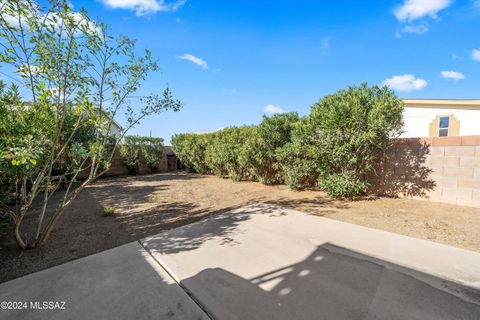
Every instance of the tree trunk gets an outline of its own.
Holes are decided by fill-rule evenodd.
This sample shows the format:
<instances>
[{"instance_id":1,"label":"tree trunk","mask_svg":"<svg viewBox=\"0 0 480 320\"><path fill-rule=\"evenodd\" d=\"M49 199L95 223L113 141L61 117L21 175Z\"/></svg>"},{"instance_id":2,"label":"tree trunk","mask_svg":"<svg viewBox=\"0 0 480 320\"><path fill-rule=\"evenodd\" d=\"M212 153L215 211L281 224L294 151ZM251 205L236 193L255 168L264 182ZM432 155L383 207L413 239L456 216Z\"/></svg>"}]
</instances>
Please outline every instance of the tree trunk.
<instances>
[{"instance_id":1,"label":"tree trunk","mask_svg":"<svg viewBox=\"0 0 480 320\"><path fill-rule=\"evenodd\" d=\"M22 220L21 218L17 220L19 221L15 221L15 226L14 230L15 238L17 244L19 248L23 250L27 248L26 244L22 238L22 237L20 234L20 225Z\"/></svg>"}]
</instances>

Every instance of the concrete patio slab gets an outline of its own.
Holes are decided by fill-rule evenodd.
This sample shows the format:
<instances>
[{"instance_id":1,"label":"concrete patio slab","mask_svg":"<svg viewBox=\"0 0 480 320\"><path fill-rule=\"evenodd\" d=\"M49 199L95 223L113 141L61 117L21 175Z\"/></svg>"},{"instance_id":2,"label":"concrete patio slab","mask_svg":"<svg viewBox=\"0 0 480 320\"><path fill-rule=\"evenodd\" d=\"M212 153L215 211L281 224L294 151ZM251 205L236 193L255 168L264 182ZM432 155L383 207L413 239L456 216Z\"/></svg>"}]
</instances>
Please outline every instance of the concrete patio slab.
<instances>
[{"instance_id":1,"label":"concrete patio slab","mask_svg":"<svg viewBox=\"0 0 480 320\"><path fill-rule=\"evenodd\" d=\"M0 311L0 319L43 319L47 320L60 319L184 319L209 319L205 314L143 248L137 241L126 245L90 256L1 284L0 285L0 300L2 304ZM12 302L11 306L22 310L6 310L3 301Z\"/></svg>"},{"instance_id":2,"label":"concrete patio slab","mask_svg":"<svg viewBox=\"0 0 480 320\"><path fill-rule=\"evenodd\" d=\"M480 254L435 243L265 205L254 205L210 218L203 221L172 230L143 240L143 244L163 267L216 319L475 319L480 319Z\"/></svg>"}]
</instances>

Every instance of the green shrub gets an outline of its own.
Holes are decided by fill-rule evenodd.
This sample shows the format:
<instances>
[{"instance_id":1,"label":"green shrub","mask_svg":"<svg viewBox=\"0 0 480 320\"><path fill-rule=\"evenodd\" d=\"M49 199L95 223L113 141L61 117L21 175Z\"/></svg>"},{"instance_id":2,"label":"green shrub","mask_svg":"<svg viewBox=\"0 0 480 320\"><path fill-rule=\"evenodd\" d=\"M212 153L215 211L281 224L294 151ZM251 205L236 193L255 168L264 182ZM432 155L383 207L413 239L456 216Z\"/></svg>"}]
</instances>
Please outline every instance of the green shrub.
<instances>
[{"instance_id":1,"label":"green shrub","mask_svg":"<svg viewBox=\"0 0 480 320\"><path fill-rule=\"evenodd\" d=\"M120 152L124 160L125 165L130 174L138 174L141 162L145 162L149 166L152 172L157 171L163 156L163 138L138 136L126 136L123 143L120 147Z\"/></svg>"},{"instance_id":2,"label":"green shrub","mask_svg":"<svg viewBox=\"0 0 480 320\"><path fill-rule=\"evenodd\" d=\"M114 216L115 214L115 208L109 207L105 207L104 209L103 207L103 212L105 216Z\"/></svg>"},{"instance_id":3,"label":"green shrub","mask_svg":"<svg viewBox=\"0 0 480 320\"><path fill-rule=\"evenodd\" d=\"M231 152L229 146L226 142L226 137L225 136L227 133L226 129L225 129L218 132L202 135L204 139L209 141L204 150L203 160L205 164L205 166L209 168L212 173L217 176L222 178L228 176L227 162L232 162L229 158L233 157L233 152Z\"/></svg>"},{"instance_id":4,"label":"green shrub","mask_svg":"<svg viewBox=\"0 0 480 320\"><path fill-rule=\"evenodd\" d=\"M402 118L403 104L401 100L397 98L393 92L386 87L381 88L377 86L369 87L365 84L358 87L350 87L346 90L341 90L332 95L324 97L312 107L309 119L315 138L313 142L320 152L318 167L319 175L320 176L318 186L333 196L345 196L350 198L362 195L367 190L368 184L366 176L373 168L376 158L380 151L385 150L403 131L403 122ZM334 183L338 183L338 188L333 187Z\"/></svg>"},{"instance_id":5,"label":"green shrub","mask_svg":"<svg viewBox=\"0 0 480 320\"><path fill-rule=\"evenodd\" d=\"M360 180L356 177L349 175L349 172L344 175L340 174L332 174L327 176L323 176L319 179L318 184L319 189L323 190L333 197L340 198L355 198L364 193L367 189L368 185L366 181Z\"/></svg>"},{"instance_id":6,"label":"green shrub","mask_svg":"<svg viewBox=\"0 0 480 320\"><path fill-rule=\"evenodd\" d=\"M277 151L285 145L291 142L291 137L292 131L295 125L299 120L299 115L295 112L289 112L291 113L276 114L270 117L264 116L262 121L257 128L257 135L256 139L252 139L251 152L251 160L250 164L254 176L256 176L261 183L268 184L282 183L283 181L280 164L277 158Z\"/></svg>"},{"instance_id":7,"label":"green shrub","mask_svg":"<svg viewBox=\"0 0 480 320\"><path fill-rule=\"evenodd\" d=\"M209 139L210 142L207 147L205 156L206 166L216 175L222 177L229 177L235 181L253 179L252 175L250 162L251 158L249 152L251 148L251 139L255 139L256 128L252 126L243 126L241 127L232 127L221 130L211 134L204 135L204 139Z\"/></svg>"},{"instance_id":8,"label":"green shrub","mask_svg":"<svg viewBox=\"0 0 480 320\"><path fill-rule=\"evenodd\" d=\"M189 170L200 173L212 173L221 177L229 177L234 180L258 180L264 184L285 183L292 189L317 188L325 191L335 197L355 198L365 193L369 186L366 177L372 170L379 153L389 147L402 132L403 128L402 113L404 104L386 87L362 85L357 87L350 87L323 98L311 107L311 113L301 120L296 113L277 114L271 117L264 117L262 122L257 126L231 127L209 134L180 134L172 137L173 149L182 162Z\"/></svg>"},{"instance_id":9,"label":"green shrub","mask_svg":"<svg viewBox=\"0 0 480 320\"><path fill-rule=\"evenodd\" d=\"M205 160L205 152L208 143L210 139L205 137L210 134L203 135L197 134L177 134L172 137L172 148L175 153L180 160L185 169L189 172L195 172L205 174L210 172Z\"/></svg>"},{"instance_id":10,"label":"green shrub","mask_svg":"<svg viewBox=\"0 0 480 320\"><path fill-rule=\"evenodd\" d=\"M141 151L139 138L138 140L136 136L126 136L123 143L120 147L120 152L123 158L124 163L130 175L131 174L138 174L141 160Z\"/></svg>"},{"instance_id":11,"label":"green shrub","mask_svg":"<svg viewBox=\"0 0 480 320\"><path fill-rule=\"evenodd\" d=\"M172 137L172 147L175 153L180 160L187 171L205 174L212 173L220 177L229 177L236 181L249 179L253 179L253 175L251 169L251 158L252 142L256 135L256 128L253 126L244 126L240 127L232 127L210 133L200 134L178 134Z\"/></svg>"},{"instance_id":12,"label":"green shrub","mask_svg":"<svg viewBox=\"0 0 480 320\"><path fill-rule=\"evenodd\" d=\"M142 142L142 155L143 159L150 168L152 172L158 171L160 164L164 154L164 147L162 138L154 137L143 137Z\"/></svg>"},{"instance_id":13,"label":"green shrub","mask_svg":"<svg viewBox=\"0 0 480 320\"><path fill-rule=\"evenodd\" d=\"M282 179L286 185L295 190L301 190L307 188L314 188L317 181L318 175L317 165L318 161L314 155L317 153L315 149L301 143L301 141L295 141L285 145L277 150L276 155L279 165L280 171L282 175Z\"/></svg>"}]
</instances>

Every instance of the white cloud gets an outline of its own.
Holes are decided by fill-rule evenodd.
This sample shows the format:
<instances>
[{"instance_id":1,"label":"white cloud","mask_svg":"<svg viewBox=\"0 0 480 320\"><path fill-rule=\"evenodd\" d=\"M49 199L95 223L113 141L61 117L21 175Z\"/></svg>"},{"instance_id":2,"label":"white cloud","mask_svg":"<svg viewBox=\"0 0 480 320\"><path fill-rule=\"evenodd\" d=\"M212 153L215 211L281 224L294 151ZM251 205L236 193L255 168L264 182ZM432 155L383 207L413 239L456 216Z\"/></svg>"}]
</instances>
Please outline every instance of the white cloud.
<instances>
[{"instance_id":1,"label":"white cloud","mask_svg":"<svg viewBox=\"0 0 480 320\"><path fill-rule=\"evenodd\" d=\"M280 107L276 106L272 104L268 104L264 109L264 112L272 114L280 113L284 113L285 111Z\"/></svg>"},{"instance_id":2,"label":"white cloud","mask_svg":"<svg viewBox=\"0 0 480 320\"><path fill-rule=\"evenodd\" d=\"M72 13L71 15L75 24L78 29L79 30L80 30L84 27L91 32L96 33L100 36L102 34L102 30L100 26L96 23L95 22L90 20L84 15L80 13ZM60 21L56 26L57 27L61 26L60 25ZM79 31L78 31L77 34L81 32Z\"/></svg>"},{"instance_id":3,"label":"white cloud","mask_svg":"<svg viewBox=\"0 0 480 320\"><path fill-rule=\"evenodd\" d=\"M38 22L43 22L45 19L45 23L58 30L65 22L57 13L51 13L47 15L40 12L38 8L33 8L35 9L31 11L33 15L27 18L23 17L20 18L23 28L27 29L30 25L29 20L30 18L34 18ZM80 34L83 27L85 27L91 31L96 33L101 34L101 28L93 21L89 20L86 16L79 12L67 13L73 24L72 28L78 28L75 32L76 34ZM18 16L13 16L6 12L5 11L6 9L2 7L0 10L0 13L5 20L11 27L18 28L20 27L19 18Z\"/></svg>"},{"instance_id":4,"label":"white cloud","mask_svg":"<svg viewBox=\"0 0 480 320\"><path fill-rule=\"evenodd\" d=\"M421 23L414 25L408 25L404 26L401 30L396 30L398 31L394 34L397 38L401 38L402 33L418 34L422 34L428 31L429 30L429 26L427 22L421 22Z\"/></svg>"},{"instance_id":5,"label":"white cloud","mask_svg":"<svg viewBox=\"0 0 480 320\"><path fill-rule=\"evenodd\" d=\"M19 16L15 14L14 10L13 12L11 6L3 5L1 7L0 5L0 10L1 18L3 18L8 25L15 28L19 27ZM20 17L20 21L23 25L27 25L28 23L27 18L23 17ZM32 11L33 12L38 13L38 8L34 7L33 6Z\"/></svg>"},{"instance_id":6,"label":"white cloud","mask_svg":"<svg viewBox=\"0 0 480 320\"><path fill-rule=\"evenodd\" d=\"M29 65L25 64L15 72L19 73L24 76L28 75L29 73L34 74L38 74L42 72L42 68L38 66L33 65L27 66Z\"/></svg>"},{"instance_id":7,"label":"white cloud","mask_svg":"<svg viewBox=\"0 0 480 320\"><path fill-rule=\"evenodd\" d=\"M404 0L404 3L394 9L393 13L399 21L411 21L422 18L428 16L436 18L438 12L448 7L452 2L452 0Z\"/></svg>"},{"instance_id":8,"label":"white cloud","mask_svg":"<svg viewBox=\"0 0 480 320\"><path fill-rule=\"evenodd\" d=\"M460 61L458 60L463 60L463 57L456 54L452 54L452 59L455 60Z\"/></svg>"},{"instance_id":9,"label":"white cloud","mask_svg":"<svg viewBox=\"0 0 480 320\"><path fill-rule=\"evenodd\" d=\"M480 49L473 49L471 52L471 57L473 60L480 61Z\"/></svg>"},{"instance_id":10,"label":"white cloud","mask_svg":"<svg viewBox=\"0 0 480 320\"><path fill-rule=\"evenodd\" d=\"M177 0L173 2L168 3L164 0L101 0L105 5L111 8L117 9L121 9L134 10L137 16L142 16L159 12L173 12L177 10L185 4L186 0Z\"/></svg>"},{"instance_id":11,"label":"white cloud","mask_svg":"<svg viewBox=\"0 0 480 320\"><path fill-rule=\"evenodd\" d=\"M204 69L208 69L208 65L206 61L200 58L190 54L184 54L184 55L177 57L180 59L189 61L203 68Z\"/></svg>"},{"instance_id":12,"label":"white cloud","mask_svg":"<svg viewBox=\"0 0 480 320\"><path fill-rule=\"evenodd\" d=\"M394 90L401 92L405 92L416 91L424 89L428 84L424 79L417 78L413 75L409 74L402 75L397 75L387 79L382 82L382 85L387 86Z\"/></svg>"},{"instance_id":13,"label":"white cloud","mask_svg":"<svg viewBox=\"0 0 480 320\"><path fill-rule=\"evenodd\" d=\"M454 71L441 71L441 77L446 78L444 79L462 80L466 78L462 73Z\"/></svg>"},{"instance_id":14,"label":"white cloud","mask_svg":"<svg viewBox=\"0 0 480 320\"><path fill-rule=\"evenodd\" d=\"M2 12L3 17L5 20L10 26L17 27L19 26L19 22L17 17L12 16L8 14L3 14ZM26 21L22 19L22 23L23 25L23 21Z\"/></svg>"}]
</instances>

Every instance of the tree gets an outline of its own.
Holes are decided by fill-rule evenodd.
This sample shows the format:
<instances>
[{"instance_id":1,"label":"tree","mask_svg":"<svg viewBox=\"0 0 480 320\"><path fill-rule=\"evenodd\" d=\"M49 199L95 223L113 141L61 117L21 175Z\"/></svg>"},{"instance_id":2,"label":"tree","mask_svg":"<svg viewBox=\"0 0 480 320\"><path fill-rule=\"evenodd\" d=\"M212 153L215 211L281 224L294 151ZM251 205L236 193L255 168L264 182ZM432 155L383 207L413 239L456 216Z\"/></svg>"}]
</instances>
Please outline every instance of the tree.
<instances>
[{"instance_id":1,"label":"tree","mask_svg":"<svg viewBox=\"0 0 480 320\"><path fill-rule=\"evenodd\" d=\"M3 111L11 114L23 116L11 121L24 121L25 117L39 118L47 114L48 129L44 132L37 130L22 132L18 139L9 139L2 146L1 166L14 175L16 206L12 213L15 227L14 233L18 246L23 249L40 246L46 242L56 223L64 211L84 188L107 171L118 143L128 131L146 117L167 110L178 111L182 106L180 101L174 100L168 88L161 95L153 94L140 99L136 108L132 106L130 97L140 89L141 84L150 73L158 70L158 65L148 50L142 55L137 55L135 41L124 36L112 37L107 26L90 20L85 11L73 12L66 0L51 0L48 7L43 7L34 0L4 0L0 5L0 61L22 77L22 84L29 92L30 104L24 104L20 101L11 101ZM33 235L25 236L21 229L22 222L28 211L38 215ZM112 139L113 118L121 113L125 113L127 124L120 136ZM47 210L47 206L60 185L66 185L62 199L52 211ZM93 128L94 139L86 142L78 138L86 128ZM42 198L42 208L38 214L32 210L32 201L38 197ZM88 178L78 182L77 175L88 170ZM59 166L63 172L54 172Z\"/></svg>"}]
</instances>

